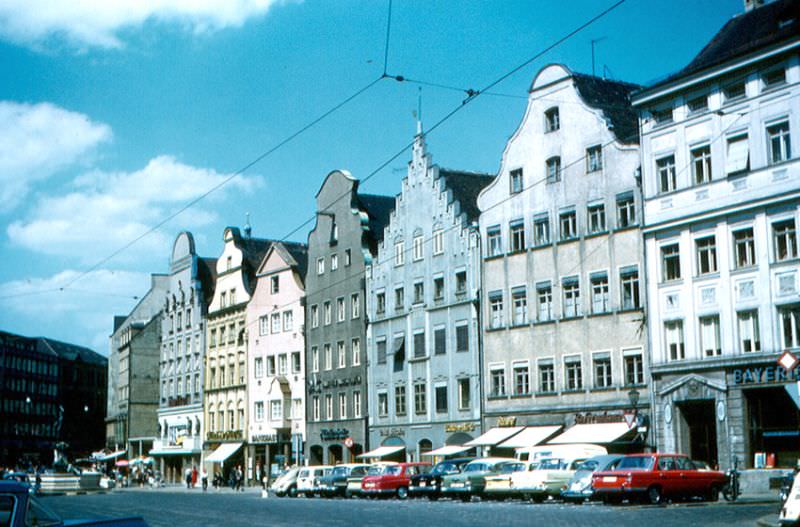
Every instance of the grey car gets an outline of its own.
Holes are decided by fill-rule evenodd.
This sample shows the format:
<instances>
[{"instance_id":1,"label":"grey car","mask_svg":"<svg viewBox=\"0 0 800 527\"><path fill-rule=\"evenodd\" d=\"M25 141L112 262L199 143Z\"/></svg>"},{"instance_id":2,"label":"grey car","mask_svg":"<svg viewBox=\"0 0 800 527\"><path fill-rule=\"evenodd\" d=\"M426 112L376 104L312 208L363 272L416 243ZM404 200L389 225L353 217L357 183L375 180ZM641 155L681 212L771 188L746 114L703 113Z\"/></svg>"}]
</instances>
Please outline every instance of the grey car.
<instances>
[{"instance_id":1,"label":"grey car","mask_svg":"<svg viewBox=\"0 0 800 527\"><path fill-rule=\"evenodd\" d=\"M613 470L625 455L610 454L597 456L587 459L579 465L575 473L566 486L561 492L561 496L564 501L581 502L592 499L594 492L592 486L592 476L594 472L600 471Z\"/></svg>"}]
</instances>

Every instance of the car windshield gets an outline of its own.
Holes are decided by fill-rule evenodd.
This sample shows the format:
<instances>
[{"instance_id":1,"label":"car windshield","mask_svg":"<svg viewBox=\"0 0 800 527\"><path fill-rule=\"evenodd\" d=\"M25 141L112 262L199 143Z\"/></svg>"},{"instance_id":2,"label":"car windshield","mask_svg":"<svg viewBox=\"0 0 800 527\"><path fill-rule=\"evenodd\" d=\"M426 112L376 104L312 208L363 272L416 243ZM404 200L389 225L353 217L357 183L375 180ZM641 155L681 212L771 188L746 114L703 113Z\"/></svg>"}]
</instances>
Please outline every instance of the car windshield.
<instances>
[{"instance_id":1,"label":"car windshield","mask_svg":"<svg viewBox=\"0 0 800 527\"><path fill-rule=\"evenodd\" d=\"M334 476L346 476L348 473L348 467L340 466L333 469L332 474Z\"/></svg>"},{"instance_id":2,"label":"car windshield","mask_svg":"<svg viewBox=\"0 0 800 527\"><path fill-rule=\"evenodd\" d=\"M436 475L441 474L450 474L459 472L457 465L451 462L441 462L436 465L431 472L431 473Z\"/></svg>"},{"instance_id":3,"label":"car windshield","mask_svg":"<svg viewBox=\"0 0 800 527\"><path fill-rule=\"evenodd\" d=\"M355 477L363 476L367 473L368 469L367 467L354 467L350 473L350 476Z\"/></svg>"},{"instance_id":4,"label":"car windshield","mask_svg":"<svg viewBox=\"0 0 800 527\"><path fill-rule=\"evenodd\" d=\"M309 471L307 470L301 470L299 473L298 477L301 478L307 478L309 475Z\"/></svg>"},{"instance_id":5,"label":"car windshield","mask_svg":"<svg viewBox=\"0 0 800 527\"><path fill-rule=\"evenodd\" d=\"M368 469L367 475L373 476L374 475L380 475L384 474L388 466L382 465L378 465L380 466L373 466Z\"/></svg>"},{"instance_id":6,"label":"car windshield","mask_svg":"<svg viewBox=\"0 0 800 527\"><path fill-rule=\"evenodd\" d=\"M506 463L497 467L500 473L509 473L514 472L521 471L525 469L525 463Z\"/></svg>"},{"instance_id":7,"label":"car windshield","mask_svg":"<svg viewBox=\"0 0 800 527\"><path fill-rule=\"evenodd\" d=\"M542 459L538 468L541 470L559 470L565 467L564 459L556 458Z\"/></svg>"},{"instance_id":8,"label":"car windshield","mask_svg":"<svg viewBox=\"0 0 800 527\"><path fill-rule=\"evenodd\" d=\"M35 498L30 497L28 504L28 511L26 521L26 525L34 525L39 527L58 526L64 525L58 515L42 504Z\"/></svg>"},{"instance_id":9,"label":"car windshield","mask_svg":"<svg viewBox=\"0 0 800 527\"><path fill-rule=\"evenodd\" d=\"M394 466L387 466L385 471L384 472L385 475L397 475L401 473L402 469L400 466L392 465Z\"/></svg>"},{"instance_id":10,"label":"car windshield","mask_svg":"<svg viewBox=\"0 0 800 527\"><path fill-rule=\"evenodd\" d=\"M598 462L594 460L586 460L578 465L576 470L579 471L590 472L594 472L598 467Z\"/></svg>"},{"instance_id":11,"label":"car windshield","mask_svg":"<svg viewBox=\"0 0 800 527\"><path fill-rule=\"evenodd\" d=\"M478 462L480 463L470 463L464 468L463 472L478 472L487 470L488 467L486 463Z\"/></svg>"},{"instance_id":12,"label":"car windshield","mask_svg":"<svg viewBox=\"0 0 800 527\"><path fill-rule=\"evenodd\" d=\"M630 457L626 457L621 460L617 466L617 470L651 470L654 464L654 457L650 456L632 456Z\"/></svg>"}]
</instances>

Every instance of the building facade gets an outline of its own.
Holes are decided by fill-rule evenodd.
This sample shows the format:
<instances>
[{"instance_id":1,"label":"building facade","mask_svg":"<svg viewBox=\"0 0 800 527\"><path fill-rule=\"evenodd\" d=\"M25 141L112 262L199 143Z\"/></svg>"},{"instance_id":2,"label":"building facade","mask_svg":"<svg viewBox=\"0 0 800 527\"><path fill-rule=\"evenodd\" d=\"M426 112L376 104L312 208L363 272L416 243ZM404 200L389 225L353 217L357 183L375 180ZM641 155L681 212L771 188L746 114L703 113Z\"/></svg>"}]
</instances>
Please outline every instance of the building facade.
<instances>
[{"instance_id":1,"label":"building facade","mask_svg":"<svg viewBox=\"0 0 800 527\"><path fill-rule=\"evenodd\" d=\"M766 454L775 454L777 466L793 466L800 455L800 414L788 391L796 390L797 368L790 374L777 363L782 351L800 352L800 297L797 232L800 215L800 164L797 159L800 124L800 39L798 2L781 0L771 3L749 2L748 10L727 23L686 68L671 77L638 93L633 100L641 115L649 342L651 351L657 442L660 449L683 452L726 469L736 456L744 467L758 466Z\"/></svg>"},{"instance_id":2,"label":"building facade","mask_svg":"<svg viewBox=\"0 0 800 527\"><path fill-rule=\"evenodd\" d=\"M491 435L495 440L476 444L491 447L529 446L543 441L603 443L611 450L626 452L646 447L648 403L643 303L639 285L643 272L643 249L640 229L641 199L636 177L639 164L637 118L628 98L635 85L579 74L557 64L544 67L533 79L524 119L505 147L498 178L478 196L484 261L482 286L483 362L486 428L508 426L542 426L542 433L528 436L533 444L499 443L507 434Z\"/></svg>"},{"instance_id":3,"label":"building facade","mask_svg":"<svg viewBox=\"0 0 800 527\"><path fill-rule=\"evenodd\" d=\"M247 480L255 478L253 460L247 456L249 450L243 447L248 426L247 373L247 305L251 298L256 286L255 274L271 243L267 240L252 238L248 226L243 236L237 227L227 227L223 233L224 249L216 263L216 277L214 293L208 308L204 410L206 427L204 450L204 459L210 474L220 472L226 477L232 467L241 466Z\"/></svg>"},{"instance_id":4,"label":"building facade","mask_svg":"<svg viewBox=\"0 0 800 527\"><path fill-rule=\"evenodd\" d=\"M308 266L306 274L306 362L307 366L306 456L311 464L332 463L352 460L369 446L367 431L367 398L368 385L365 349L367 323L364 311L365 283L365 266L370 264L394 203L393 198L358 193L358 181L347 172L336 171L329 173L317 194L317 217L315 225L308 237Z\"/></svg>"},{"instance_id":5,"label":"building facade","mask_svg":"<svg viewBox=\"0 0 800 527\"><path fill-rule=\"evenodd\" d=\"M158 415L158 438L149 454L156 456L163 477L169 482L181 482L186 469L200 466L204 433L203 388L204 362L206 342L206 321L207 303L213 293L216 270L216 259L200 258L196 253L193 235L188 232L181 232L174 241L170 261L168 284L163 299L161 325L160 392Z\"/></svg>"},{"instance_id":6,"label":"building facade","mask_svg":"<svg viewBox=\"0 0 800 527\"><path fill-rule=\"evenodd\" d=\"M129 457L147 456L158 436L157 410L159 403L159 369L161 334L161 303L168 285L168 277L164 275L151 275L151 288L126 317L117 316L114 320L114 331L110 338L108 385L108 403L106 417L106 446L116 451L124 449Z\"/></svg>"},{"instance_id":7,"label":"building facade","mask_svg":"<svg viewBox=\"0 0 800 527\"><path fill-rule=\"evenodd\" d=\"M492 176L443 169L433 164L420 129L416 137L408 170L375 258L366 270L367 280L369 412L369 444L374 448L381 446L405 447L391 454L398 459L421 461L426 453L446 445L462 445L481 433L480 377L478 307L480 257L478 253L478 237L471 224L478 219L477 194L493 180Z\"/></svg>"},{"instance_id":8,"label":"building facade","mask_svg":"<svg viewBox=\"0 0 800 527\"><path fill-rule=\"evenodd\" d=\"M270 476L286 465L302 464L303 458L305 431L305 380L304 297L305 293L304 276L307 265L307 245L298 243L276 242L269 249L258 269L255 290L247 307L248 363L248 394L250 418L247 430L247 442L250 450L249 457L254 460L256 480L260 480L268 467Z\"/></svg>"}]
</instances>

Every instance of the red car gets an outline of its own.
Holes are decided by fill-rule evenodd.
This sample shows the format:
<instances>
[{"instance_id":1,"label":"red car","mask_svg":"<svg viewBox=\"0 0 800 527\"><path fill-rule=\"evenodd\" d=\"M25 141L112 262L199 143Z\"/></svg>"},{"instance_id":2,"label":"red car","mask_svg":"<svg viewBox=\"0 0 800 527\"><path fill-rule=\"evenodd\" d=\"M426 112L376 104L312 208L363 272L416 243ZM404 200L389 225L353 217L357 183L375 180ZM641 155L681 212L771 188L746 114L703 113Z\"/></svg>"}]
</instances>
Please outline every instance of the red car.
<instances>
[{"instance_id":1,"label":"red car","mask_svg":"<svg viewBox=\"0 0 800 527\"><path fill-rule=\"evenodd\" d=\"M657 454L630 454L621 460L614 471L597 472L593 475L592 486L596 495L606 503L618 503L625 499L639 498L654 504L659 504L666 498L690 498L699 497L713 501L717 500L720 492L727 482L727 476L720 471L700 470L687 456L680 454Z\"/></svg>"},{"instance_id":2,"label":"red car","mask_svg":"<svg viewBox=\"0 0 800 527\"><path fill-rule=\"evenodd\" d=\"M401 463L393 465L377 465L370 467L367 474L362 480L361 485L362 493L367 496L384 496L395 495L400 499L406 499L408 495L408 489L410 485L410 479L412 475L424 473L429 471L431 467L431 463L417 462L410 463Z\"/></svg>"}]
</instances>

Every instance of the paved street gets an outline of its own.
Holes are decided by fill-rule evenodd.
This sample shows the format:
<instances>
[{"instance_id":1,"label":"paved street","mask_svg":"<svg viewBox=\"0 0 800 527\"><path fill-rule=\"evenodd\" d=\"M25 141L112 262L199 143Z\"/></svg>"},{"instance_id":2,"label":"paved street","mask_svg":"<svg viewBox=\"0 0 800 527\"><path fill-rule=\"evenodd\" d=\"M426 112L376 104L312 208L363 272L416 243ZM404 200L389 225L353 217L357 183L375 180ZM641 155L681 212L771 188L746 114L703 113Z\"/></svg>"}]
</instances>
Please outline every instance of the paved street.
<instances>
[{"instance_id":1,"label":"paved street","mask_svg":"<svg viewBox=\"0 0 800 527\"><path fill-rule=\"evenodd\" d=\"M260 525L301 527L323 525L327 527L375 526L386 527L405 525L472 527L599 525L628 526L713 526L754 525L758 518L777 510L777 504L685 504L662 507L636 506L607 507L600 505L565 505L554 503L537 505L511 502L474 503L382 500L340 500L272 498L263 499L254 491L236 494L230 491L204 493L180 489L117 490L106 494L44 498L50 506L66 518L141 515L153 527L247 526Z\"/></svg>"}]
</instances>

